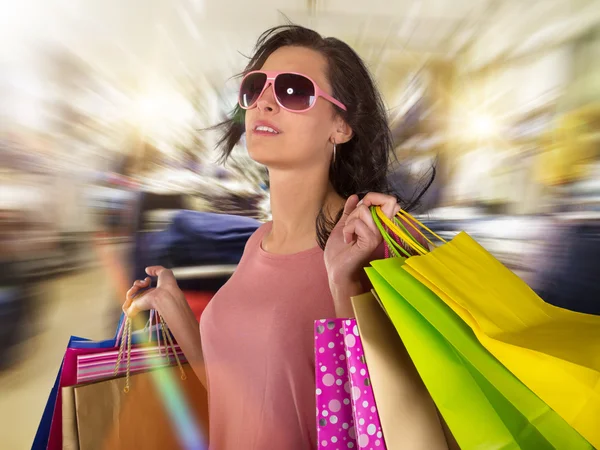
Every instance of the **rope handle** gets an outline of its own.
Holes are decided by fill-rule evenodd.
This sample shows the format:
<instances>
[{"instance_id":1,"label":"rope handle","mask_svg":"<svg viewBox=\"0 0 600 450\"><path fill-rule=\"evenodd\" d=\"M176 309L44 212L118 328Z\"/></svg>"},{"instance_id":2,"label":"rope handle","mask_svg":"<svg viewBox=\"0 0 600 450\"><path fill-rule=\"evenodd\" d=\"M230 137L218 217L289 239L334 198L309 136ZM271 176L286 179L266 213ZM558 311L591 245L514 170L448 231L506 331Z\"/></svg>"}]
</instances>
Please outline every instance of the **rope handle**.
<instances>
[{"instance_id":1,"label":"rope handle","mask_svg":"<svg viewBox=\"0 0 600 450\"><path fill-rule=\"evenodd\" d=\"M126 316L125 324L124 324L122 337L116 364L115 365L114 374L115 378L118 374L118 373L123 357L123 353L126 352L126 382L124 390L125 393L128 393L130 389L130 372L131 350L131 341L132 323L130 318Z\"/></svg>"},{"instance_id":2,"label":"rope handle","mask_svg":"<svg viewBox=\"0 0 600 450\"><path fill-rule=\"evenodd\" d=\"M123 329L122 337L114 372L114 376L117 377L124 355L126 359L126 380L123 392L127 394L130 390L131 354L132 344L131 346L132 334L132 318L126 317L125 323ZM157 318L158 317L162 334L166 349L166 358L169 359L169 348L171 349L181 373L180 378L185 381L187 378L178 355L172 338L165 321L158 311L154 311Z\"/></svg>"},{"instance_id":3,"label":"rope handle","mask_svg":"<svg viewBox=\"0 0 600 450\"><path fill-rule=\"evenodd\" d=\"M170 347L177 362L177 364L180 370L181 375L180 376L181 380L186 380L187 377L184 371L178 355L175 349L175 346L172 339L170 330L168 328L161 314L159 316L157 311L161 324L161 328L163 332L163 336L165 333L169 343L169 345L167 348L167 353L169 347Z\"/></svg>"}]
</instances>

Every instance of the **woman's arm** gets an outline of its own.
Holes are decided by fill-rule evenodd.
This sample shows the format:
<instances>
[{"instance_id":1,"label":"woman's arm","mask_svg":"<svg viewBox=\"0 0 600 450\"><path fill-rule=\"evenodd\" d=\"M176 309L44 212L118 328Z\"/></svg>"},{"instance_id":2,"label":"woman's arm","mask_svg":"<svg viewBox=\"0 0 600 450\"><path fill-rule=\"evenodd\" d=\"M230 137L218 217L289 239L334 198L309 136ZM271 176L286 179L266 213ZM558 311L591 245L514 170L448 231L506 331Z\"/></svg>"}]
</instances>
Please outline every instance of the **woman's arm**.
<instances>
[{"instance_id":1,"label":"woman's arm","mask_svg":"<svg viewBox=\"0 0 600 450\"><path fill-rule=\"evenodd\" d=\"M366 292L367 292L360 281L353 281L349 280L345 282L340 282L336 284L330 281L330 289L333 297L336 315L337 318L354 318L354 311L351 302L351 297L357 296Z\"/></svg>"},{"instance_id":2,"label":"woman's arm","mask_svg":"<svg viewBox=\"0 0 600 450\"><path fill-rule=\"evenodd\" d=\"M399 208L394 197L375 193L368 193L360 203L357 195L351 196L346 202L342 216L332 231L326 244L324 257L329 279L329 285L334 301L336 315L341 318L353 318L354 314L351 303L350 298L368 291L369 284L364 272L364 268L373 259L374 253L380 245L383 239L372 217L369 207L373 205L381 206L385 214L389 217L393 217L398 212Z\"/></svg>"}]
</instances>

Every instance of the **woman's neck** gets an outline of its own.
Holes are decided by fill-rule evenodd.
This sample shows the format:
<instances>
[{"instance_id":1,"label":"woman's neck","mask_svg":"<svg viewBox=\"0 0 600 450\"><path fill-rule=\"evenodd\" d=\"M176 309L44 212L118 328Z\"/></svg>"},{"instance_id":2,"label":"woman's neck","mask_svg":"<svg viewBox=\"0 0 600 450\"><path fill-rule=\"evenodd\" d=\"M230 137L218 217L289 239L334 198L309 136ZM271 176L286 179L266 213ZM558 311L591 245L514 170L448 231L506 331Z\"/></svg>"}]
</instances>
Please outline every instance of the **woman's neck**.
<instances>
[{"instance_id":1,"label":"woman's neck","mask_svg":"<svg viewBox=\"0 0 600 450\"><path fill-rule=\"evenodd\" d=\"M335 191L328 180L328 167L326 173L323 173L324 168L313 168L300 171L270 170L270 196L273 225L270 232L263 241L264 250L274 253L294 253L312 248L316 245L316 218L323 207L326 214L332 217L344 206L344 200Z\"/></svg>"}]
</instances>

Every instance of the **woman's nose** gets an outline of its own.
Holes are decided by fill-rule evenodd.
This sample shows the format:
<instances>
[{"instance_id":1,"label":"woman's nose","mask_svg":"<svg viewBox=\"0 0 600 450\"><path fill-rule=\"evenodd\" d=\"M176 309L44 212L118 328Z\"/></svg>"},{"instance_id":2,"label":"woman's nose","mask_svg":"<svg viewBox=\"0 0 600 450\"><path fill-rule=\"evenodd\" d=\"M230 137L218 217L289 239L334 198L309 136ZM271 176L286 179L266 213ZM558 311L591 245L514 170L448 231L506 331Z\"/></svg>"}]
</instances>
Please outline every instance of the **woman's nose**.
<instances>
[{"instance_id":1,"label":"woman's nose","mask_svg":"<svg viewBox=\"0 0 600 450\"><path fill-rule=\"evenodd\" d=\"M278 109L278 105L275 98L274 93L273 86L269 85L262 94L260 98L258 99L257 104L258 109L265 112L274 112Z\"/></svg>"}]
</instances>

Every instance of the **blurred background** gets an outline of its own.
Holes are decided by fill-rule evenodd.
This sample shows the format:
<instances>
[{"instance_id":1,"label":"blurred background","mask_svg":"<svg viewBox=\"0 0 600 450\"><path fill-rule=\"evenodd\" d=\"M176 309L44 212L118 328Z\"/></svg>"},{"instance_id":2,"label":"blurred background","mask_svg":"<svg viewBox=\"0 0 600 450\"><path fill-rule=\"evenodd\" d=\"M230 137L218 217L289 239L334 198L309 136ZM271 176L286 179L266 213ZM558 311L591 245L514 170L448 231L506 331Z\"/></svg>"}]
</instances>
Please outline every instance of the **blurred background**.
<instances>
[{"instance_id":1,"label":"blurred background","mask_svg":"<svg viewBox=\"0 0 600 450\"><path fill-rule=\"evenodd\" d=\"M447 237L465 229L550 303L584 312L600 314L599 264L600 260L600 5L598 0L386 0L265 0L220 2L212 0L4 0L0 1L0 331L0 419L4 449L29 448L70 334L99 339L113 336L125 290L147 262L172 266L198 314L234 269L248 234L269 216L266 170L250 161L241 142L227 166L217 165L216 135L202 129L221 121L235 104L239 79L233 78L243 67L260 32L289 20L346 41L366 60L382 91L389 109L398 160L391 175L395 187L409 197L436 165L438 176L416 211L427 224ZM209 213L236 214L244 219L217 218Z\"/></svg>"}]
</instances>

